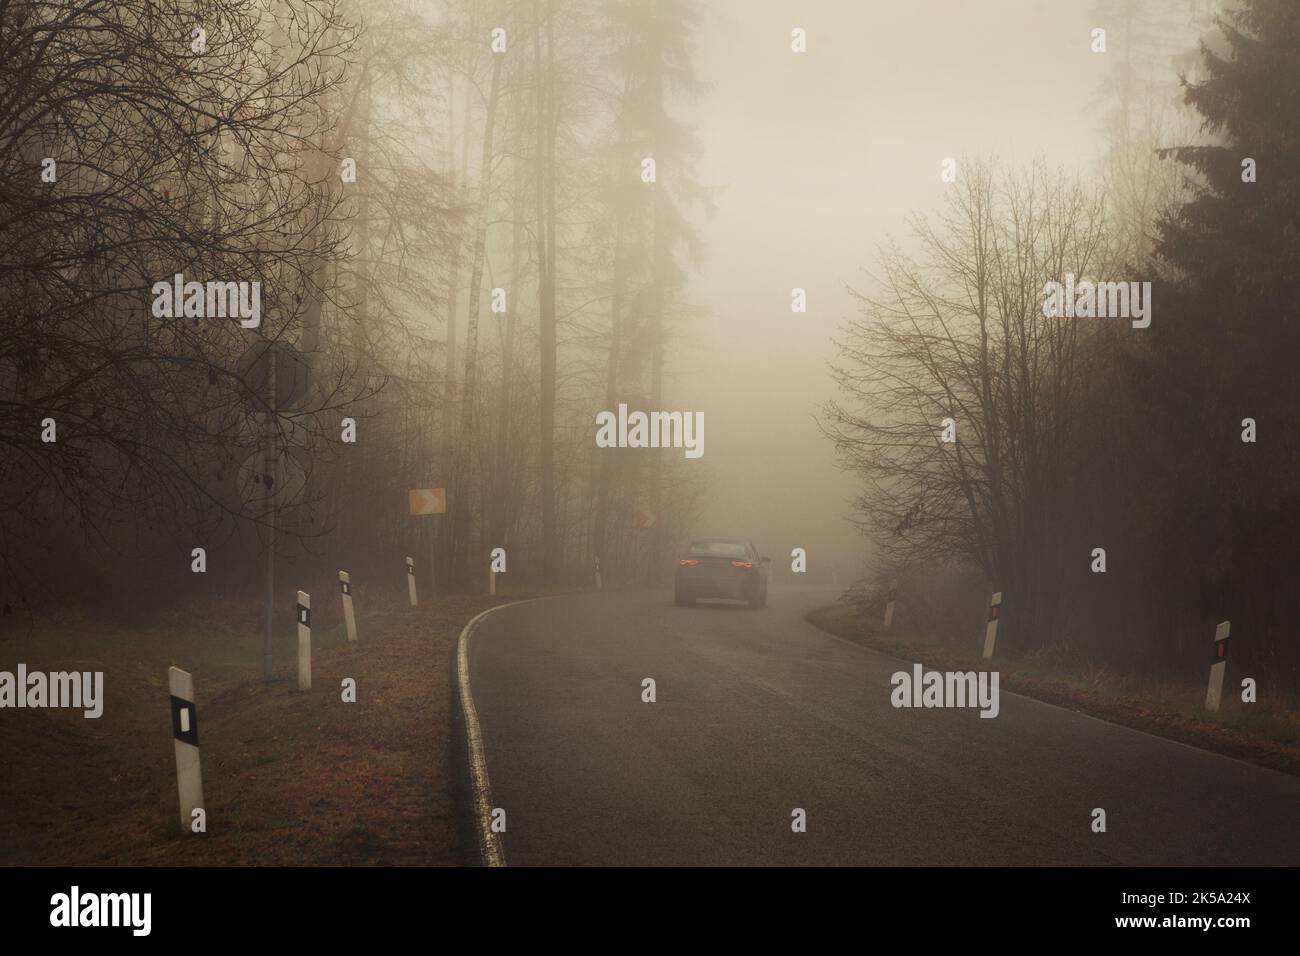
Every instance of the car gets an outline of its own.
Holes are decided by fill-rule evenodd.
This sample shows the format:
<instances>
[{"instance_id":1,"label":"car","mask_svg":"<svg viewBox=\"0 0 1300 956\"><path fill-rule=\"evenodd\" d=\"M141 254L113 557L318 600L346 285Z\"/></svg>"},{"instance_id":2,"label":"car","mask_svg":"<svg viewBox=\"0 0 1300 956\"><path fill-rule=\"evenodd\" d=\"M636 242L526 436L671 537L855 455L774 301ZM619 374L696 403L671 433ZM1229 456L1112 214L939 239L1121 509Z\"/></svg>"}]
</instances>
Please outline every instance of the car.
<instances>
[{"instance_id":1,"label":"car","mask_svg":"<svg viewBox=\"0 0 1300 956\"><path fill-rule=\"evenodd\" d=\"M761 555L751 542L739 539L706 538L694 540L680 557L675 570L674 589L675 605L692 606L700 598L720 598L747 601L752 608L763 608L766 602L770 558Z\"/></svg>"}]
</instances>

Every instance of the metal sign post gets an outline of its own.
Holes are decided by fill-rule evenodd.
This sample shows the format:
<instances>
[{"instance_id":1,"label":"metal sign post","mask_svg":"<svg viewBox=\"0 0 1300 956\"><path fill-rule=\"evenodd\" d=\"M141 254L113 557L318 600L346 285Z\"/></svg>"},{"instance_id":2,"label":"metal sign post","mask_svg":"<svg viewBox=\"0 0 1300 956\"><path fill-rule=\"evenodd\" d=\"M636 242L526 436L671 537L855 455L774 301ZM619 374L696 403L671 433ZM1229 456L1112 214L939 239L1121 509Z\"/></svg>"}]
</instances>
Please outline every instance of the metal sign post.
<instances>
[{"instance_id":1,"label":"metal sign post","mask_svg":"<svg viewBox=\"0 0 1300 956\"><path fill-rule=\"evenodd\" d=\"M436 552L435 541L435 531L432 519L427 522L428 531L429 561L429 567L430 587L429 591L431 600L435 596L436 590L436 569L435 556Z\"/></svg>"},{"instance_id":2,"label":"metal sign post","mask_svg":"<svg viewBox=\"0 0 1300 956\"><path fill-rule=\"evenodd\" d=\"M272 651L274 588L274 564L277 498L278 489L268 488L268 540L266 564L266 576L264 648L264 680L268 682L272 679ZM274 450L276 395L276 359L275 350L267 349L268 359L266 376L268 409L264 453L263 482L272 474Z\"/></svg>"},{"instance_id":3,"label":"metal sign post","mask_svg":"<svg viewBox=\"0 0 1300 956\"><path fill-rule=\"evenodd\" d=\"M255 405L265 410L254 413L250 429L256 449L240 469L238 479L240 493L245 504L253 508L264 499L263 513L267 528L265 619L263 650L265 680L271 680L274 595L275 582L274 561L279 507L297 495L305 484L305 475L301 467L278 442L280 429L288 427L288 444L306 445L306 428L296 419L286 419L280 412L297 404L306 392L308 367L305 356L290 345L276 341L261 340L250 347L237 361L237 373L250 394L259 398Z\"/></svg>"},{"instance_id":4,"label":"metal sign post","mask_svg":"<svg viewBox=\"0 0 1300 956\"><path fill-rule=\"evenodd\" d=\"M446 493L444 487L421 489L411 489L408 494L408 508L410 516L431 516L446 513ZM429 555L430 595L434 594L435 576L435 530L432 520L427 525L427 532Z\"/></svg>"}]
</instances>

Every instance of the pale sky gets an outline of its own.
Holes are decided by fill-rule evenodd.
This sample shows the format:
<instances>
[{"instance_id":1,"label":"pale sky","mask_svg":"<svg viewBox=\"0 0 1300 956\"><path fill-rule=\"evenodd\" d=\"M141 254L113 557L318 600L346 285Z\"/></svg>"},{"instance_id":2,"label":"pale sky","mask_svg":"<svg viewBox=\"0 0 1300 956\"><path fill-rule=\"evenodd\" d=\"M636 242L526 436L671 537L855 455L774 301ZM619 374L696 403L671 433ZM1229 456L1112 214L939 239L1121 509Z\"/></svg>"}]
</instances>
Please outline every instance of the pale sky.
<instances>
[{"instance_id":1,"label":"pale sky","mask_svg":"<svg viewBox=\"0 0 1300 956\"><path fill-rule=\"evenodd\" d=\"M867 287L861 267L872 264L876 245L891 235L904 240L908 213L934 206L942 191L938 168L943 157L990 152L1017 163L1039 156L1072 170L1092 170L1103 147L1096 99L1105 55L1090 52L1093 0L710 0L697 51L698 73L714 85L693 110L705 149L699 178L722 187L716 218L702 226L708 259L685 293L703 315L677 328L666 391L667 407L705 411L708 464L715 482L700 533L751 536L775 561L788 561L791 547L806 547L810 562L828 558L860 574L866 543L844 520L856 480L835 468L833 450L810 418L834 390L825 365L835 355L829 339L854 310L844 284ZM795 286L808 290L808 314L792 314L789 295ZM808 53L790 52L791 29L807 29Z\"/></svg>"}]
</instances>

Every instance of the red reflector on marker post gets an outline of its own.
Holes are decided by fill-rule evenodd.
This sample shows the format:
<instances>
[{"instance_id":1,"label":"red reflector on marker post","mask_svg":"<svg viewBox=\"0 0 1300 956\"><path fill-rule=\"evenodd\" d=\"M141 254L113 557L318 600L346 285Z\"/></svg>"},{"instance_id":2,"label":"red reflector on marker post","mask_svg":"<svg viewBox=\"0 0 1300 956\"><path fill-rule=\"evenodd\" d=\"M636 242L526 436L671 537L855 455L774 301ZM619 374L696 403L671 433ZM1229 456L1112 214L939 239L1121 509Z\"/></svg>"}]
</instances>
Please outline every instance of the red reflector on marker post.
<instances>
[{"instance_id":1,"label":"red reflector on marker post","mask_svg":"<svg viewBox=\"0 0 1300 956\"><path fill-rule=\"evenodd\" d=\"M1002 601L1002 592L995 592L991 597L983 651L983 659L991 659L994 653L998 624L1000 605Z\"/></svg>"},{"instance_id":2,"label":"red reflector on marker post","mask_svg":"<svg viewBox=\"0 0 1300 956\"><path fill-rule=\"evenodd\" d=\"M1216 629L1215 640L1212 651L1210 673L1206 701L1206 709L1216 713L1220 708L1222 690L1226 668L1226 661L1228 641L1230 634L1230 621L1225 621L1218 624Z\"/></svg>"}]
</instances>

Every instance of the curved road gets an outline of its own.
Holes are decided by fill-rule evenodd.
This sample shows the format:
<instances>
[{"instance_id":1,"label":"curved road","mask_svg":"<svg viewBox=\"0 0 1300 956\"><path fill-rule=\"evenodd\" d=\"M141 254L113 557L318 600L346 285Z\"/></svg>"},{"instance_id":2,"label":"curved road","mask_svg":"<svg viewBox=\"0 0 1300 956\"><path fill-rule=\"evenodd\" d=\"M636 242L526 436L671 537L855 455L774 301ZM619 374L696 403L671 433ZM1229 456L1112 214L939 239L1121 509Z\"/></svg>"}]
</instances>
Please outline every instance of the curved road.
<instances>
[{"instance_id":1,"label":"curved road","mask_svg":"<svg viewBox=\"0 0 1300 956\"><path fill-rule=\"evenodd\" d=\"M482 621L469 642L470 675L491 783L492 805L507 810L504 856L509 865L820 864L907 865L964 864L1295 865L1300 862L1300 780L1004 692L999 717L981 720L976 709L895 709L890 705L891 674L911 666L828 635L802 620L805 611L833 601L836 590L774 591L765 610L722 604L678 609L667 592L610 592L540 600L496 611ZM1091 832L1092 811L1099 806L1107 813L1107 833ZM807 832L791 832L792 809L806 810ZM657 703L642 703L642 679L656 681Z\"/></svg>"}]
</instances>

